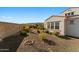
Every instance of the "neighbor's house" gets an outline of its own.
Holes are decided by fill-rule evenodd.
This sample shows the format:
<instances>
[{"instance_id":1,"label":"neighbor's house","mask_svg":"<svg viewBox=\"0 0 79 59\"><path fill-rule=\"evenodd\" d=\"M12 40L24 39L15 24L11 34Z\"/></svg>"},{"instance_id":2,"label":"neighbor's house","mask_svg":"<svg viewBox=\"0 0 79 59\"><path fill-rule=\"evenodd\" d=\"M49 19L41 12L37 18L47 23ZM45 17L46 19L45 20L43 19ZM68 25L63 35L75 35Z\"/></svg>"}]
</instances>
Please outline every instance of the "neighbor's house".
<instances>
[{"instance_id":1,"label":"neighbor's house","mask_svg":"<svg viewBox=\"0 0 79 59\"><path fill-rule=\"evenodd\" d=\"M73 8L69 8L62 12L61 12L60 16L52 16L45 20L44 25L44 27L48 30L52 32L57 31L61 34L59 35L66 35L79 37L79 8L75 7L71 7Z\"/></svg>"}]
</instances>

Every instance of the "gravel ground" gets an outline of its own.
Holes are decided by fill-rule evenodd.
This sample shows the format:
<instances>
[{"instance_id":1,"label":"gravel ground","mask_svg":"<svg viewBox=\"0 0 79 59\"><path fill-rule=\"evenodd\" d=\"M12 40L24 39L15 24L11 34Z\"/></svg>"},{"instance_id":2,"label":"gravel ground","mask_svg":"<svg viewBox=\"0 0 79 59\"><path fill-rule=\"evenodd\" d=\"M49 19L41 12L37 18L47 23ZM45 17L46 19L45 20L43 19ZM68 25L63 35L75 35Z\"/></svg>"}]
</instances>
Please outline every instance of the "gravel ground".
<instances>
[{"instance_id":1,"label":"gravel ground","mask_svg":"<svg viewBox=\"0 0 79 59\"><path fill-rule=\"evenodd\" d=\"M75 52L79 51L79 39L72 38L68 39L62 39L55 36L54 35L46 34L46 38L54 44L51 45L41 40L40 39L38 35L38 34L33 33L29 33L29 36L24 38L22 42L17 50L17 52ZM25 44L27 40L31 40L36 42L32 45L25 45Z\"/></svg>"}]
</instances>

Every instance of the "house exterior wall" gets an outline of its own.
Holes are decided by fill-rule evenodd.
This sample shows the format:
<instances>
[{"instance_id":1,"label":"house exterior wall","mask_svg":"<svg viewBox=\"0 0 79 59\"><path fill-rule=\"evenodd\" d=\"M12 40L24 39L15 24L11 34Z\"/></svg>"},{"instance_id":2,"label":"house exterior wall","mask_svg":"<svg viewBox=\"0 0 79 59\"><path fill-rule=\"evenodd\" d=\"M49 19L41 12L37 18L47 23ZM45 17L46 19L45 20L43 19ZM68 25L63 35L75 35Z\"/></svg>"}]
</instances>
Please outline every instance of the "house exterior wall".
<instances>
[{"instance_id":1,"label":"house exterior wall","mask_svg":"<svg viewBox=\"0 0 79 59\"><path fill-rule=\"evenodd\" d=\"M59 21L60 22L59 26L59 30L61 35L65 35L65 19L64 21L65 17L59 17L53 16L55 17L52 17L46 21L44 22L44 26L47 30L47 25L46 25L49 21L49 23L55 21ZM49 31L53 32L53 29L49 28Z\"/></svg>"},{"instance_id":2,"label":"house exterior wall","mask_svg":"<svg viewBox=\"0 0 79 59\"><path fill-rule=\"evenodd\" d=\"M61 13L60 16L62 16L62 17L59 17L59 16L53 16L47 19L45 22L45 28L47 28L47 22L60 21L60 29L59 30L60 30L60 33L61 35L69 35L69 36L75 36L75 37L79 37L79 8L70 8L66 10ZM66 13L74 12L74 15L69 17L65 17L65 15ZM74 24L70 24L70 20L74 20ZM52 29L49 30L52 31ZM75 15L75 16L74 15Z\"/></svg>"},{"instance_id":3,"label":"house exterior wall","mask_svg":"<svg viewBox=\"0 0 79 59\"><path fill-rule=\"evenodd\" d=\"M73 17L69 17L69 18L65 20L65 24L66 24L65 28L66 32L65 30L66 35L72 36L79 37L79 16L71 16ZM62 13L61 12L61 16L65 16L66 13L74 12L74 15L79 15L79 8L72 8L74 7L70 8L66 10ZM70 20L74 20L74 24L70 24Z\"/></svg>"},{"instance_id":4,"label":"house exterior wall","mask_svg":"<svg viewBox=\"0 0 79 59\"><path fill-rule=\"evenodd\" d=\"M69 18L67 22L66 36L67 35L72 36L79 37L79 17L77 18ZM70 24L70 20L74 20L74 24Z\"/></svg>"},{"instance_id":5,"label":"house exterior wall","mask_svg":"<svg viewBox=\"0 0 79 59\"><path fill-rule=\"evenodd\" d=\"M47 21L45 21L44 24L44 28L47 29Z\"/></svg>"},{"instance_id":6,"label":"house exterior wall","mask_svg":"<svg viewBox=\"0 0 79 59\"><path fill-rule=\"evenodd\" d=\"M79 15L79 8L75 8L74 7L70 8L66 10L61 13L61 16L65 16L66 13L74 12L74 15Z\"/></svg>"}]
</instances>

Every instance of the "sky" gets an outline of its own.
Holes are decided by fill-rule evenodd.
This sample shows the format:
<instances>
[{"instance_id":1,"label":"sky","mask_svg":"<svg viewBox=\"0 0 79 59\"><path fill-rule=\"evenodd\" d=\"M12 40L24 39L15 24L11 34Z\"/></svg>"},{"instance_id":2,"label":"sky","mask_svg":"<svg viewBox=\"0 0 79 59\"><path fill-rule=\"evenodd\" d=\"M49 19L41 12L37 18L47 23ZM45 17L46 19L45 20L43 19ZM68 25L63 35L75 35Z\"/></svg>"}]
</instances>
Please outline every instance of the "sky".
<instances>
[{"instance_id":1,"label":"sky","mask_svg":"<svg viewBox=\"0 0 79 59\"><path fill-rule=\"evenodd\" d=\"M60 15L61 12L69 8L67 7L0 7L0 20L1 22L5 22L18 23L22 24L23 23L33 23L40 22L44 22L44 20L45 20L52 15Z\"/></svg>"}]
</instances>

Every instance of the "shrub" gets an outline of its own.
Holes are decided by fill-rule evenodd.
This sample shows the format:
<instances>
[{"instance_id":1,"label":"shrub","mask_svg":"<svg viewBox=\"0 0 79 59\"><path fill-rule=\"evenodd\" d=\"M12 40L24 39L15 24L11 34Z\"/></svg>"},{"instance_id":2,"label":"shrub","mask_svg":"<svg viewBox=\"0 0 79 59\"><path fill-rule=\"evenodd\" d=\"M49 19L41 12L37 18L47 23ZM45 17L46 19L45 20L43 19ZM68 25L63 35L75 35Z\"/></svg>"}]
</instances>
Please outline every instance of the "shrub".
<instances>
[{"instance_id":1,"label":"shrub","mask_svg":"<svg viewBox=\"0 0 79 59\"><path fill-rule=\"evenodd\" d=\"M43 32L50 34L49 33L49 31L47 30Z\"/></svg>"},{"instance_id":2,"label":"shrub","mask_svg":"<svg viewBox=\"0 0 79 59\"><path fill-rule=\"evenodd\" d=\"M37 29L44 30L44 25L42 24L36 24L37 28Z\"/></svg>"},{"instance_id":3,"label":"shrub","mask_svg":"<svg viewBox=\"0 0 79 59\"><path fill-rule=\"evenodd\" d=\"M46 38L46 37L45 33L40 33L39 36L41 40L47 39Z\"/></svg>"},{"instance_id":4,"label":"shrub","mask_svg":"<svg viewBox=\"0 0 79 59\"><path fill-rule=\"evenodd\" d=\"M40 33L39 29L38 31L37 29L37 33Z\"/></svg>"},{"instance_id":5,"label":"shrub","mask_svg":"<svg viewBox=\"0 0 79 59\"><path fill-rule=\"evenodd\" d=\"M23 31L22 32L21 30L20 35L25 36L27 36L27 32Z\"/></svg>"},{"instance_id":6,"label":"shrub","mask_svg":"<svg viewBox=\"0 0 79 59\"><path fill-rule=\"evenodd\" d=\"M50 32L48 33L51 35L54 33Z\"/></svg>"},{"instance_id":7,"label":"shrub","mask_svg":"<svg viewBox=\"0 0 79 59\"><path fill-rule=\"evenodd\" d=\"M29 31L29 27L27 26L23 26L23 28L20 32L20 35L25 36L27 36L27 34Z\"/></svg>"},{"instance_id":8,"label":"shrub","mask_svg":"<svg viewBox=\"0 0 79 59\"><path fill-rule=\"evenodd\" d=\"M30 28L32 28L31 24L29 27Z\"/></svg>"},{"instance_id":9,"label":"shrub","mask_svg":"<svg viewBox=\"0 0 79 59\"><path fill-rule=\"evenodd\" d=\"M30 29L29 28L25 28L24 30L25 32L29 32Z\"/></svg>"},{"instance_id":10,"label":"shrub","mask_svg":"<svg viewBox=\"0 0 79 59\"><path fill-rule=\"evenodd\" d=\"M37 29L45 30L44 29L44 27L42 26L38 26Z\"/></svg>"},{"instance_id":11,"label":"shrub","mask_svg":"<svg viewBox=\"0 0 79 59\"><path fill-rule=\"evenodd\" d=\"M30 25L29 28L37 29L37 26L35 25Z\"/></svg>"},{"instance_id":12,"label":"shrub","mask_svg":"<svg viewBox=\"0 0 79 59\"><path fill-rule=\"evenodd\" d=\"M54 32L54 35L59 36L60 33L58 32Z\"/></svg>"},{"instance_id":13,"label":"shrub","mask_svg":"<svg viewBox=\"0 0 79 59\"><path fill-rule=\"evenodd\" d=\"M29 32L29 30L30 30L28 26L24 26L22 31Z\"/></svg>"}]
</instances>

